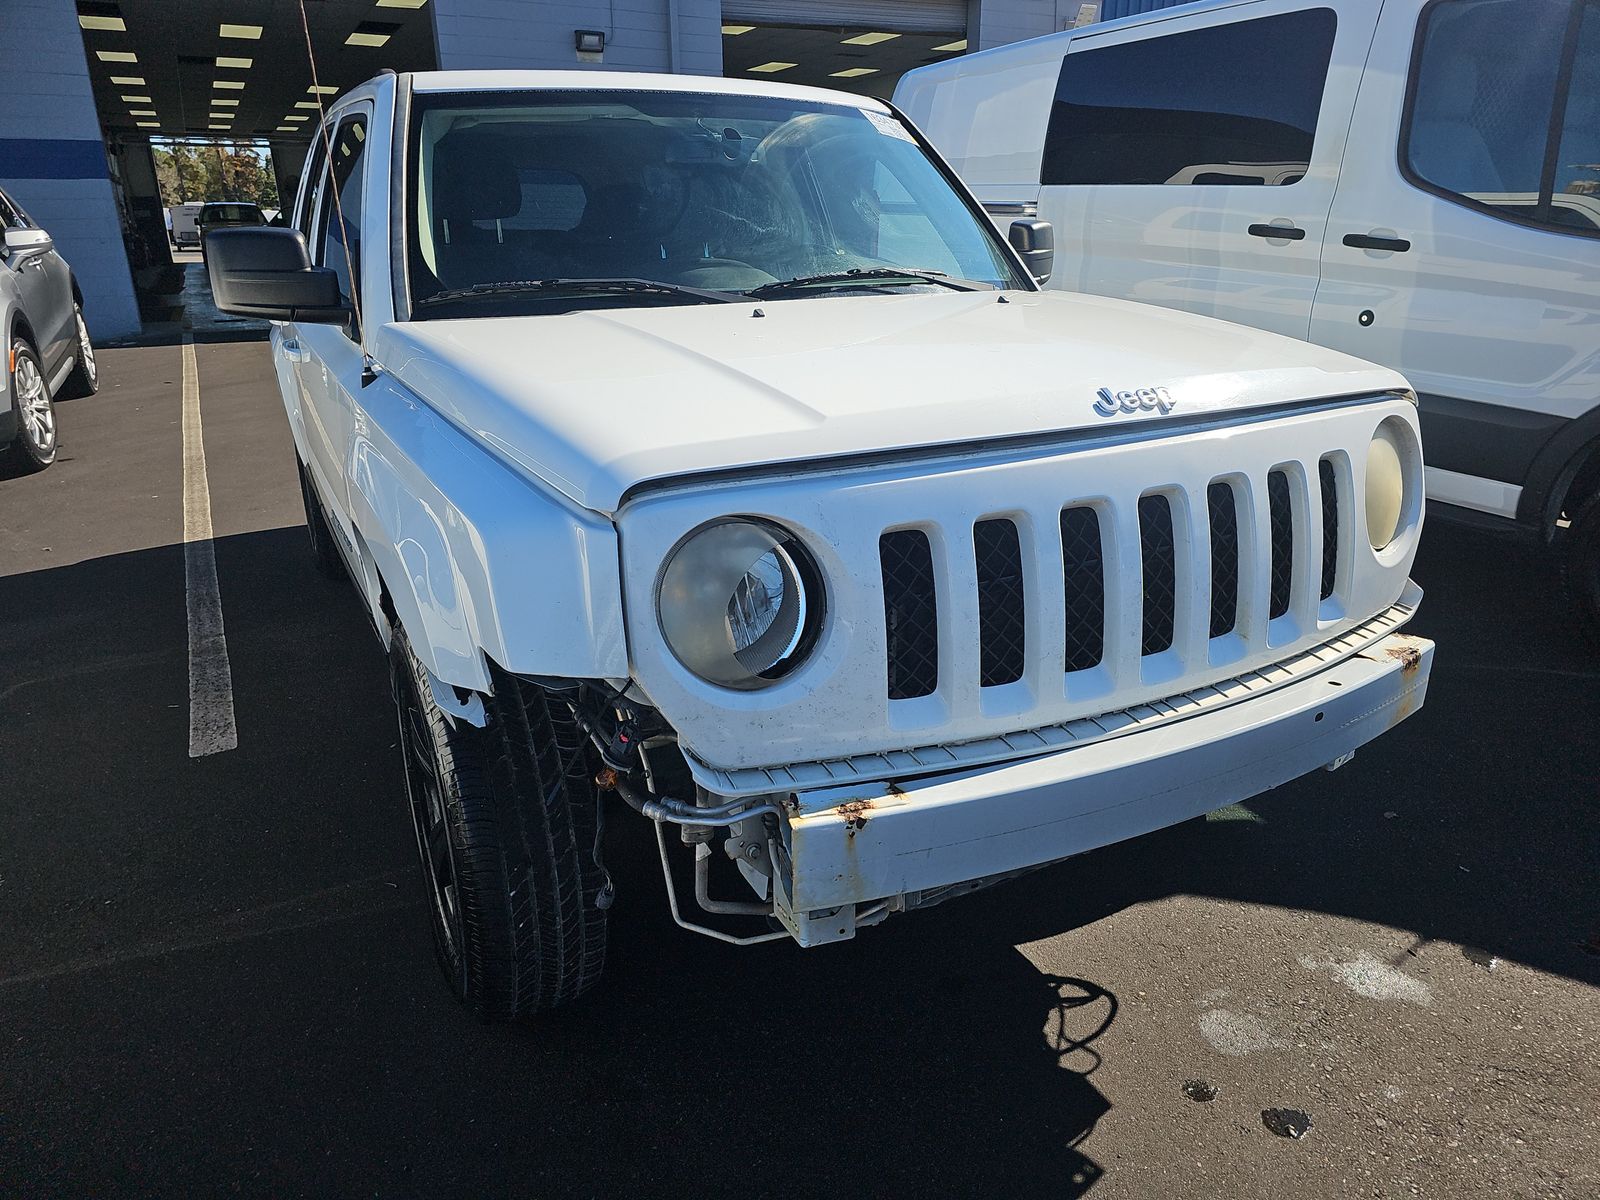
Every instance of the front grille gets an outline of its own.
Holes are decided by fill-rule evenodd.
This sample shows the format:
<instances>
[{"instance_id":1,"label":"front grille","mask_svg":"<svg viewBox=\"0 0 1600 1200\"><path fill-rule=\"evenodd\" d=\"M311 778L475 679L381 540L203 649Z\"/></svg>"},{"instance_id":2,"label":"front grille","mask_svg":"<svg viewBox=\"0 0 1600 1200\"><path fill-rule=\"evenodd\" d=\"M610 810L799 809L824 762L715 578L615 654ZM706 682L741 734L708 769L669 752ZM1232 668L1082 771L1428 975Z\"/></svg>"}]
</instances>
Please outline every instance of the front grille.
<instances>
[{"instance_id":1,"label":"front grille","mask_svg":"<svg viewBox=\"0 0 1600 1200\"><path fill-rule=\"evenodd\" d=\"M1209 633L1213 639L1231 633L1237 624L1239 577L1239 530L1237 501L1234 489L1228 482L1213 481L1207 489L1211 550L1211 597Z\"/></svg>"},{"instance_id":2,"label":"front grille","mask_svg":"<svg viewBox=\"0 0 1600 1200\"><path fill-rule=\"evenodd\" d=\"M1176 613L1176 549L1170 499L1163 494L1144 495L1139 502L1140 551L1143 581L1141 654L1147 656L1163 652L1173 645Z\"/></svg>"},{"instance_id":3,"label":"front grille","mask_svg":"<svg viewBox=\"0 0 1600 1200\"><path fill-rule=\"evenodd\" d=\"M1327 601L1332 595L1335 588L1339 547L1339 515L1337 482L1333 462L1324 457L1319 464L1323 544L1320 598Z\"/></svg>"},{"instance_id":4,"label":"front grille","mask_svg":"<svg viewBox=\"0 0 1600 1200\"><path fill-rule=\"evenodd\" d=\"M1012 520L996 519L979 522L974 528L974 546L978 593L981 676L981 685L987 687L1015 682L1022 677L1025 665L1025 620L1022 555L1016 524Z\"/></svg>"},{"instance_id":5,"label":"front grille","mask_svg":"<svg viewBox=\"0 0 1600 1200\"><path fill-rule=\"evenodd\" d=\"M1110 641L1116 629L1137 638L1139 658L1148 658L1178 647L1189 672L1207 663L1206 640L1241 633L1250 645L1268 645L1265 621L1287 616L1299 596L1328 598L1336 592L1338 555L1349 505L1340 505L1338 470L1331 459L1320 459L1308 491L1309 469L1277 467L1253 487L1237 476L1214 479L1196 491L1172 485L1145 493L1136 500L1137 525L1118 523L1116 501L1067 504L1059 511L1063 627L1059 641L1045 637L1049 660L1036 665L1042 681L1052 672L1086 672L1109 662L1129 664L1133 641ZM897 529L881 534L879 549L884 595L887 695L893 701L927 696L946 688L996 687L1024 679L1040 652L1028 635L1032 588L1057 586L1037 572L1055 556L1024 545L1039 524L998 518L977 521L970 529ZM973 613L940 633L940 592L952 586L953 613ZM1194 624L1180 609L1179 598L1191 595L1200 607ZM1197 589L1180 574L1180 563L1206 581ZM1321 551L1296 539L1320 532ZM1118 535L1136 537L1137 545L1118 546ZM940 639L973 639L964 643L942 644ZM1190 524L1205 521L1205 536ZM1115 667L1119 680L1131 667ZM971 574L955 565L971 562Z\"/></svg>"},{"instance_id":6,"label":"front grille","mask_svg":"<svg viewBox=\"0 0 1600 1200\"><path fill-rule=\"evenodd\" d=\"M1105 585L1101 531L1098 513L1088 506L1063 509L1060 519L1065 605L1065 641L1064 667L1067 672L1091 669L1102 661L1104 650Z\"/></svg>"},{"instance_id":7,"label":"front grille","mask_svg":"<svg viewBox=\"0 0 1600 1200\"><path fill-rule=\"evenodd\" d=\"M908 699L932 694L938 683L937 600L930 541L922 530L896 530L880 536L880 562L882 571L887 641L887 688L889 699Z\"/></svg>"},{"instance_id":8,"label":"front grille","mask_svg":"<svg viewBox=\"0 0 1600 1200\"><path fill-rule=\"evenodd\" d=\"M1269 602L1269 615L1273 620L1288 614L1291 600L1295 561L1292 508L1288 475L1281 470L1273 470L1268 477L1268 497L1269 501L1271 570Z\"/></svg>"}]
</instances>

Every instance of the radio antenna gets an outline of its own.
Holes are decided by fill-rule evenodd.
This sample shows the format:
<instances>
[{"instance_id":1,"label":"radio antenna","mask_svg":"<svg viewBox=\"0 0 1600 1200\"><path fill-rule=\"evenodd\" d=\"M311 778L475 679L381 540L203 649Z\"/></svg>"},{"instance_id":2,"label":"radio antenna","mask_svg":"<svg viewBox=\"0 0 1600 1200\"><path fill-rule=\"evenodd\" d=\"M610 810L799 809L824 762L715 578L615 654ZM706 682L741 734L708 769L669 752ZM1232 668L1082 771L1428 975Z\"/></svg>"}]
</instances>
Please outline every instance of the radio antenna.
<instances>
[{"instance_id":1,"label":"radio antenna","mask_svg":"<svg viewBox=\"0 0 1600 1200\"><path fill-rule=\"evenodd\" d=\"M312 82L312 92L318 108L318 126L324 147L331 195L340 230L340 243L346 263L351 292L351 300L363 364L361 386L366 387L377 378L375 363L367 348L367 331L361 309L361 280L357 277L354 259L349 246L349 227L345 220L339 186L335 180L333 148L309 25L304 0L296 0L305 41Z\"/></svg>"}]
</instances>

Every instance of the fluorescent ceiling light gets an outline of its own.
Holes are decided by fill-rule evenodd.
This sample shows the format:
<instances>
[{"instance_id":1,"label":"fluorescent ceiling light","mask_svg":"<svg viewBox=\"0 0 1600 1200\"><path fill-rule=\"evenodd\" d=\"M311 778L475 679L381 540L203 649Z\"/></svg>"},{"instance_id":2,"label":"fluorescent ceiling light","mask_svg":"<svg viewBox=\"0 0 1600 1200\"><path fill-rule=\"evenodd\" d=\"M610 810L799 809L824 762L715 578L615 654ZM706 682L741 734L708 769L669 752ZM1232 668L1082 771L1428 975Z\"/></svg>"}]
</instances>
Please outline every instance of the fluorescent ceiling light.
<instances>
[{"instance_id":1,"label":"fluorescent ceiling light","mask_svg":"<svg viewBox=\"0 0 1600 1200\"><path fill-rule=\"evenodd\" d=\"M336 95L339 91L338 87L322 85L314 85L307 88L308 94L319 95Z\"/></svg>"},{"instance_id":2,"label":"fluorescent ceiling light","mask_svg":"<svg viewBox=\"0 0 1600 1200\"><path fill-rule=\"evenodd\" d=\"M221 23L219 27L219 37L254 40L262 37L263 27L259 25L252 25Z\"/></svg>"},{"instance_id":3,"label":"fluorescent ceiling light","mask_svg":"<svg viewBox=\"0 0 1600 1200\"><path fill-rule=\"evenodd\" d=\"M151 97L147 95L122 95L120 100L130 104L148 104L153 102Z\"/></svg>"},{"instance_id":4,"label":"fluorescent ceiling light","mask_svg":"<svg viewBox=\"0 0 1600 1200\"><path fill-rule=\"evenodd\" d=\"M231 90L243 90L247 84L243 81L235 80L216 80L213 84L214 89Z\"/></svg>"},{"instance_id":5,"label":"fluorescent ceiling light","mask_svg":"<svg viewBox=\"0 0 1600 1200\"><path fill-rule=\"evenodd\" d=\"M370 47L380 47L386 44L392 35L385 33L365 33L357 31L348 36L344 44L349 46Z\"/></svg>"},{"instance_id":6,"label":"fluorescent ceiling light","mask_svg":"<svg viewBox=\"0 0 1600 1200\"><path fill-rule=\"evenodd\" d=\"M96 54L99 59L104 62L134 63L138 61L135 53L127 51L119 51L97 50Z\"/></svg>"},{"instance_id":7,"label":"fluorescent ceiling light","mask_svg":"<svg viewBox=\"0 0 1600 1200\"><path fill-rule=\"evenodd\" d=\"M214 106L230 106L237 107L241 101L236 98L213 97L210 102Z\"/></svg>"},{"instance_id":8,"label":"fluorescent ceiling light","mask_svg":"<svg viewBox=\"0 0 1600 1200\"><path fill-rule=\"evenodd\" d=\"M306 114L289 114L283 119L287 122L292 122L305 121L311 119Z\"/></svg>"},{"instance_id":9,"label":"fluorescent ceiling light","mask_svg":"<svg viewBox=\"0 0 1600 1200\"><path fill-rule=\"evenodd\" d=\"M300 101L295 103L294 107L297 109L307 109L317 111L321 109L322 105L315 101Z\"/></svg>"},{"instance_id":10,"label":"fluorescent ceiling light","mask_svg":"<svg viewBox=\"0 0 1600 1200\"><path fill-rule=\"evenodd\" d=\"M296 126L284 124L276 127L276 131L281 132L292 132L296 131Z\"/></svg>"},{"instance_id":11,"label":"fluorescent ceiling light","mask_svg":"<svg viewBox=\"0 0 1600 1200\"><path fill-rule=\"evenodd\" d=\"M376 7L384 8L419 9L426 4L428 0L376 0Z\"/></svg>"},{"instance_id":12,"label":"fluorescent ceiling light","mask_svg":"<svg viewBox=\"0 0 1600 1200\"><path fill-rule=\"evenodd\" d=\"M230 121L234 119L234 114L225 112L214 112L209 114L209 119L215 121Z\"/></svg>"},{"instance_id":13,"label":"fluorescent ceiling light","mask_svg":"<svg viewBox=\"0 0 1600 1200\"><path fill-rule=\"evenodd\" d=\"M109 77L111 83L122 86L136 86L141 87L146 86L146 80L141 76L120 76L114 75Z\"/></svg>"},{"instance_id":14,"label":"fluorescent ceiling light","mask_svg":"<svg viewBox=\"0 0 1600 1200\"><path fill-rule=\"evenodd\" d=\"M140 128L159 128L161 124L157 121L136 121L136 126Z\"/></svg>"},{"instance_id":15,"label":"fluorescent ceiling light","mask_svg":"<svg viewBox=\"0 0 1600 1200\"><path fill-rule=\"evenodd\" d=\"M932 47L933 51L944 52L952 52L965 51L968 44L966 39L961 39Z\"/></svg>"},{"instance_id":16,"label":"fluorescent ceiling light","mask_svg":"<svg viewBox=\"0 0 1600 1200\"><path fill-rule=\"evenodd\" d=\"M849 45L871 46L901 37L899 33L869 32L842 40L840 44Z\"/></svg>"},{"instance_id":17,"label":"fluorescent ceiling light","mask_svg":"<svg viewBox=\"0 0 1600 1200\"><path fill-rule=\"evenodd\" d=\"M830 73L830 77L839 78L856 78L876 73L880 69L874 68L856 67Z\"/></svg>"},{"instance_id":18,"label":"fluorescent ceiling light","mask_svg":"<svg viewBox=\"0 0 1600 1200\"><path fill-rule=\"evenodd\" d=\"M738 36L749 32L757 28L751 25L725 24L721 26L721 33L727 36Z\"/></svg>"},{"instance_id":19,"label":"fluorescent ceiling light","mask_svg":"<svg viewBox=\"0 0 1600 1200\"><path fill-rule=\"evenodd\" d=\"M774 73L783 71L795 67L798 63L775 61L751 67L747 70L753 73Z\"/></svg>"},{"instance_id":20,"label":"fluorescent ceiling light","mask_svg":"<svg viewBox=\"0 0 1600 1200\"><path fill-rule=\"evenodd\" d=\"M225 124L212 124L208 127L212 130L230 131L230 127Z\"/></svg>"},{"instance_id":21,"label":"fluorescent ceiling light","mask_svg":"<svg viewBox=\"0 0 1600 1200\"><path fill-rule=\"evenodd\" d=\"M126 25L124 19L119 16L103 16L79 15L80 27L86 30L126 32Z\"/></svg>"},{"instance_id":22,"label":"fluorescent ceiling light","mask_svg":"<svg viewBox=\"0 0 1600 1200\"><path fill-rule=\"evenodd\" d=\"M215 66L223 68L249 69L253 64L253 57L236 57L220 56L215 59Z\"/></svg>"},{"instance_id":23,"label":"fluorescent ceiling light","mask_svg":"<svg viewBox=\"0 0 1600 1200\"><path fill-rule=\"evenodd\" d=\"M152 109L131 109L130 115L136 117L154 117L158 115L157 111Z\"/></svg>"}]
</instances>

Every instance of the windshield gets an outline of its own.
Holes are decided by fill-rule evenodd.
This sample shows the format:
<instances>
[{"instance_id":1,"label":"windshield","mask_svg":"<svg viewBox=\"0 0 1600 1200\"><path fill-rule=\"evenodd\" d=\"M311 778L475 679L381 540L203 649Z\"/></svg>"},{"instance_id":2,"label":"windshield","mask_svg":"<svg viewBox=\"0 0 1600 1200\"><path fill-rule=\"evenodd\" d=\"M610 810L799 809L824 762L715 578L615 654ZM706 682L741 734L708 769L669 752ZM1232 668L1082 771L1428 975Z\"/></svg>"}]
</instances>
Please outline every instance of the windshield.
<instances>
[{"instance_id":1,"label":"windshield","mask_svg":"<svg viewBox=\"0 0 1600 1200\"><path fill-rule=\"evenodd\" d=\"M862 278L783 290L784 299L852 291L944 290L944 284L895 272L933 273L990 287L1027 288L989 223L960 196L896 118L856 107L765 97L630 91L526 92L419 97L415 111L407 237L412 296L422 315L462 315L452 303L464 289L492 290L496 311L563 311L577 306L703 301L673 287L741 294L784 281L860 270ZM625 279L673 285L652 290L493 288L533 281Z\"/></svg>"}]
</instances>

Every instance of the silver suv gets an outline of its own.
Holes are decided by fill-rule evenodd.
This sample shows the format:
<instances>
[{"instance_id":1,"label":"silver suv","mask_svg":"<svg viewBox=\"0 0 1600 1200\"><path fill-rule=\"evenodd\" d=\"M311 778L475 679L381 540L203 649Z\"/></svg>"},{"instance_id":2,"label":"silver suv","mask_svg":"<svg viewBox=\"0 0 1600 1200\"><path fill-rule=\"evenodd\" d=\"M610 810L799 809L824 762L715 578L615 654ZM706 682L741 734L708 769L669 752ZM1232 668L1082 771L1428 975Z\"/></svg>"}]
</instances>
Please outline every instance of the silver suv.
<instances>
[{"instance_id":1,"label":"silver suv","mask_svg":"<svg viewBox=\"0 0 1600 1200\"><path fill-rule=\"evenodd\" d=\"M82 295L68 265L56 250L50 234L39 228L5 192L0 189L0 330L5 334L6 370L0 376L0 469L12 474L42 470L56 460L58 446L53 399L91 395L97 388L97 364L82 312Z\"/></svg>"}]
</instances>

